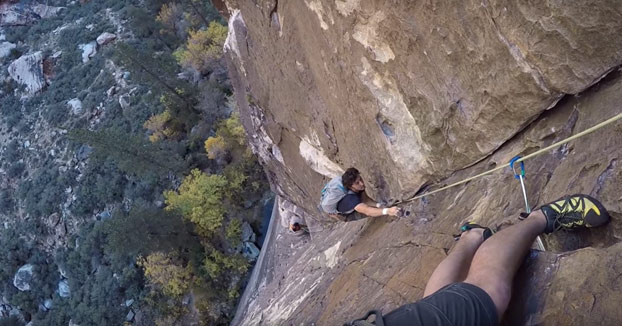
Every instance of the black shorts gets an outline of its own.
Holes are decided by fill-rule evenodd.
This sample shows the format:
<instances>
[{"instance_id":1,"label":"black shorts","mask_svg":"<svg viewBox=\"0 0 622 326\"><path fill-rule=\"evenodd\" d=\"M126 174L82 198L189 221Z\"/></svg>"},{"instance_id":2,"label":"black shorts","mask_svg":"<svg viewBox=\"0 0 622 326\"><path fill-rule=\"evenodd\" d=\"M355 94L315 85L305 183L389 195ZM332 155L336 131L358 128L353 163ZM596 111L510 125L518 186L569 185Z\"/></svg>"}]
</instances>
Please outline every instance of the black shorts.
<instances>
[{"instance_id":1,"label":"black shorts","mask_svg":"<svg viewBox=\"0 0 622 326\"><path fill-rule=\"evenodd\" d=\"M499 324L496 307L488 294L480 288L474 285L466 283L455 283L444 287L433 294L419 301L399 307L383 317L385 326L447 325L458 326L490 326Z\"/></svg>"}]
</instances>

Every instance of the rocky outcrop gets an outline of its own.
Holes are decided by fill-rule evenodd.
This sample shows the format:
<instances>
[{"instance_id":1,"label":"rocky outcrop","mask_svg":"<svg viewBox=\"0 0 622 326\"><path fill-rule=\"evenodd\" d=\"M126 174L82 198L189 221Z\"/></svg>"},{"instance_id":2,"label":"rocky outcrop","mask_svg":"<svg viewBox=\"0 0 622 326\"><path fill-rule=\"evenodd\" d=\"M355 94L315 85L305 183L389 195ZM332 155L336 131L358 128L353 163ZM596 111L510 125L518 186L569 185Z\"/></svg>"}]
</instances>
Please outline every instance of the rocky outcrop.
<instances>
[{"instance_id":1,"label":"rocky outcrop","mask_svg":"<svg viewBox=\"0 0 622 326\"><path fill-rule=\"evenodd\" d=\"M374 308L386 311L420 298L428 277L454 243L451 235L467 218L491 226L517 222L516 216L523 208L520 187L508 172L493 174L439 194L403 205L413 213L404 219L377 218L337 225L319 216L316 207L324 182L351 165L361 170L370 195L380 201L406 200L430 184L448 184L506 163L517 154L526 155L587 128L620 112L622 79L616 70L622 61L620 2L522 4L510 1L422 2L311 1L292 2L264 1L227 1L232 13L225 50L241 116L252 149L259 156L275 192L305 212L314 240L307 246L294 248L281 236L287 229L278 227L271 259L258 283L262 291L239 309L234 325L263 325L296 324L338 325ZM562 324L577 320L584 324L617 324L622 318L619 310L609 303L620 300L614 285L619 274L613 258L622 251L618 243L622 210L620 161L621 122L528 161L527 193L533 207L565 194L581 192L599 197L612 213L613 221L607 228L579 234L556 234L544 237L547 252L530 255L515 281L515 296L503 325Z\"/></svg>"},{"instance_id":2,"label":"rocky outcrop","mask_svg":"<svg viewBox=\"0 0 622 326\"><path fill-rule=\"evenodd\" d=\"M18 83L25 86L26 92L31 95L34 95L44 89L47 85L43 74L42 53L41 51L31 54L22 56L10 64L8 68L9 75Z\"/></svg>"},{"instance_id":3,"label":"rocky outcrop","mask_svg":"<svg viewBox=\"0 0 622 326\"><path fill-rule=\"evenodd\" d=\"M7 56L12 52L10 51L16 48L16 45L12 43L8 42L1 42L0 45L0 59L1 59Z\"/></svg>"},{"instance_id":4,"label":"rocky outcrop","mask_svg":"<svg viewBox=\"0 0 622 326\"><path fill-rule=\"evenodd\" d=\"M18 26L30 24L42 18L47 18L55 16L64 8L62 7L56 7L39 4L28 4L20 3L12 4L8 2L0 3L0 26Z\"/></svg>"},{"instance_id":5,"label":"rocky outcrop","mask_svg":"<svg viewBox=\"0 0 622 326\"><path fill-rule=\"evenodd\" d=\"M23 291L29 291L31 288L31 284L33 277L33 270L34 266L30 264L26 264L19 268L15 275L14 274L13 284L18 290Z\"/></svg>"}]
</instances>

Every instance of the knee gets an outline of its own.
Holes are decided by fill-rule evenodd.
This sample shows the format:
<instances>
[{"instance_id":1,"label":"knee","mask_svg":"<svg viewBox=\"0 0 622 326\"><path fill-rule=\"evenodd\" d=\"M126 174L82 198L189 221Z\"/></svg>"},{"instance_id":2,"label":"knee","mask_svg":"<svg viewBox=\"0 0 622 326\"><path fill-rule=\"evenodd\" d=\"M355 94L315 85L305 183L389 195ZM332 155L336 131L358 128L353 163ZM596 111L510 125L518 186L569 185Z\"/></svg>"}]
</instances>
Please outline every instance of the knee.
<instances>
[{"instance_id":1,"label":"knee","mask_svg":"<svg viewBox=\"0 0 622 326\"><path fill-rule=\"evenodd\" d=\"M490 297L495 305L498 313L499 319L501 319L508 306L510 299L511 299L512 285L511 283L492 278L473 278L467 277L464 283L469 283L478 287L485 291Z\"/></svg>"}]
</instances>

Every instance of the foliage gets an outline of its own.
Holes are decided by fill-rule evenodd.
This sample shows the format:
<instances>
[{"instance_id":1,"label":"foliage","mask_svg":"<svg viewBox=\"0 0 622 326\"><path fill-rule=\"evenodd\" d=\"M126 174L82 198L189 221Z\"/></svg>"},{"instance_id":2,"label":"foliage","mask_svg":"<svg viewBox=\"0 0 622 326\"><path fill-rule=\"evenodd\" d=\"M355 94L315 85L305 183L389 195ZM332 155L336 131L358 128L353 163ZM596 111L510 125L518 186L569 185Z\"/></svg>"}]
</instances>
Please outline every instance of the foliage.
<instances>
[{"instance_id":1,"label":"foliage","mask_svg":"<svg viewBox=\"0 0 622 326\"><path fill-rule=\"evenodd\" d=\"M156 21L160 22L165 28L159 31L161 34L170 33L177 36L181 38L185 37L185 30L183 22L183 17L184 15L183 8L177 4L173 2L174 3L167 3L163 4L156 18Z\"/></svg>"},{"instance_id":2,"label":"foliage","mask_svg":"<svg viewBox=\"0 0 622 326\"><path fill-rule=\"evenodd\" d=\"M164 251L169 252L180 249L184 252L198 251L200 247L196 235L192 234L191 227L184 222L181 217L164 210L141 204L135 206L128 212L118 211L113 214L113 218L107 221L104 225L108 240L105 251L111 255L126 256L148 255L155 251Z\"/></svg>"},{"instance_id":3,"label":"foliage","mask_svg":"<svg viewBox=\"0 0 622 326\"><path fill-rule=\"evenodd\" d=\"M179 137L182 127L180 122L172 116L170 110L166 110L159 114L153 116L147 120L144 124L145 128L153 133L148 137L151 142L156 142L165 139L175 139Z\"/></svg>"},{"instance_id":4,"label":"foliage","mask_svg":"<svg viewBox=\"0 0 622 326\"><path fill-rule=\"evenodd\" d=\"M227 239L234 244L238 244L241 242L242 228L242 223L240 219L231 219L231 220L227 226L225 234Z\"/></svg>"},{"instance_id":5,"label":"foliage","mask_svg":"<svg viewBox=\"0 0 622 326\"><path fill-rule=\"evenodd\" d=\"M123 191L127 184L127 180L118 168L112 159L103 159L90 162L84 172L76 191L77 199L72 205L71 211L75 214L90 214L95 210L103 209L106 204L121 200L123 196Z\"/></svg>"},{"instance_id":6,"label":"foliage","mask_svg":"<svg viewBox=\"0 0 622 326\"><path fill-rule=\"evenodd\" d=\"M225 212L222 200L223 200L222 193L227 184L227 180L223 176L217 175L208 175L194 168L189 175L185 177L180 187L178 192L172 191L166 191L164 195L166 199L167 210L176 210L180 212L182 216L195 224L200 232L205 235L209 234L221 227Z\"/></svg>"},{"instance_id":7,"label":"foliage","mask_svg":"<svg viewBox=\"0 0 622 326\"><path fill-rule=\"evenodd\" d=\"M205 149L210 159L222 159L226 157L227 151L225 141L221 136L217 136L213 137L209 137L205 142Z\"/></svg>"},{"instance_id":8,"label":"foliage","mask_svg":"<svg viewBox=\"0 0 622 326\"><path fill-rule=\"evenodd\" d=\"M119 130L111 129L92 131L81 129L77 129L70 132L70 138L76 141L88 144L95 149L95 155L101 157L110 157L115 161L119 169L129 174L140 176L148 176L153 174L160 175L167 175L169 172L174 173L178 173L182 171L184 167L179 157L146 140L142 137L128 134Z\"/></svg>"},{"instance_id":9,"label":"foliage","mask_svg":"<svg viewBox=\"0 0 622 326\"><path fill-rule=\"evenodd\" d=\"M68 185L69 181L66 175L61 175L57 170L50 168L44 167L37 170L34 174L32 178L21 183L18 190L18 196L23 201L23 205L26 212L37 217L47 216L60 210L59 203L63 203L66 197L65 190Z\"/></svg>"},{"instance_id":10,"label":"foliage","mask_svg":"<svg viewBox=\"0 0 622 326\"><path fill-rule=\"evenodd\" d=\"M241 254L225 254L221 251L212 249L204 261L204 266L211 278L217 279L222 278L225 272L228 273L243 273L247 271L248 267L248 262Z\"/></svg>"},{"instance_id":11,"label":"foliage","mask_svg":"<svg viewBox=\"0 0 622 326\"><path fill-rule=\"evenodd\" d=\"M171 253L154 252L145 257L140 257L137 262L144 270L144 274L150 282L162 288L164 294L175 298L183 295L190 287L193 279L191 266L182 266L183 262L175 255Z\"/></svg>"},{"instance_id":12,"label":"foliage","mask_svg":"<svg viewBox=\"0 0 622 326\"><path fill-rule=\"evenodd\" d=\"M18 317L14 316L10 316L5 318L0 318L0 326L23 326L24 324Z\"/></svg>"},{"instance_id":13,"label":"foliage","mask_svg":"<svg viewBox=\"0 0 622 326\"><path fill-rule=\"evenodd\" d=\"M212 21L207 29L203 30L190 31L188 41L184 48L178 49L174 54L179 63L185 66L189 66L200 72L204 73L210 70L215 61L221 60L223 53L223 47L227 34L227 27L216 22Z\"/></svg>"}]
</instances>

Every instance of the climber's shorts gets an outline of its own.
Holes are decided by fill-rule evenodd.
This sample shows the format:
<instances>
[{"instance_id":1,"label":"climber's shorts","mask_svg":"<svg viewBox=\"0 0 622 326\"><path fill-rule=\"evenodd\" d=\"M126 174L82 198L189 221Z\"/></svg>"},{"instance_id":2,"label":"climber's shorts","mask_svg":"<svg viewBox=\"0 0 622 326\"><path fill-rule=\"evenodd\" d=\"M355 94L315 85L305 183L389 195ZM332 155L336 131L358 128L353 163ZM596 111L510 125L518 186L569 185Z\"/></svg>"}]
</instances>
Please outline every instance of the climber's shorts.
<instances>
[{"instance_id":1,"label":"climber's shorts","mask_svg":"<svg viewBox=\"0 0 622 326\"><path fill-rule=\"evenodd\" d=\"M490 326L499 324L496 307L489 295L482 289L474 285L466 283L455 283L444 287L433 294L417 302L405 305L398 308L383 316L385 326L446 325L467 325Z\"/></svg>"}]
</instances>

